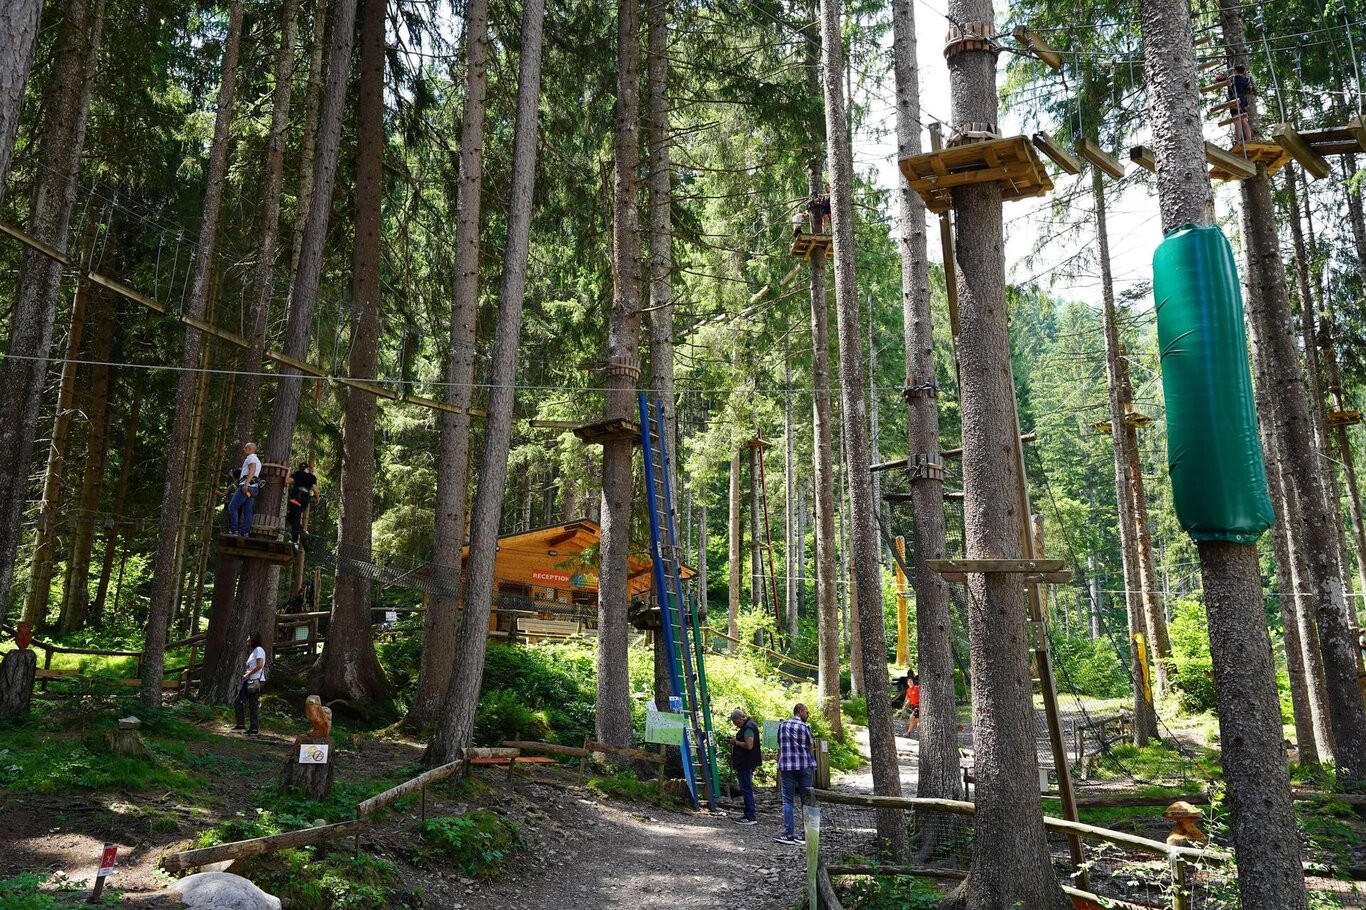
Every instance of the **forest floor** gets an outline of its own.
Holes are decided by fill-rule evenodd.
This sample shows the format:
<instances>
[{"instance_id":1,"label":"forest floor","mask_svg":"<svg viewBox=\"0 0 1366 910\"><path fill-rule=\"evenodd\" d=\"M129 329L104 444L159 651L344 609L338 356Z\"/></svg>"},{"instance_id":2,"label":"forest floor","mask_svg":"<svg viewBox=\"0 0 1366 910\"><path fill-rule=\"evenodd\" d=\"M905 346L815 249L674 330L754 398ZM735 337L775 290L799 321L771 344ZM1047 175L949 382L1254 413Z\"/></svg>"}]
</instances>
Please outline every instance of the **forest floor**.
<instances>
[{"instance_id":1,"label":"forest floor","mask_svg":"<svg viewBox=\"0 0 1366 910\"><path fill-rule=\"evenodd\" d=\"M428 821L484 810L512 823L518 843L507 852L450 852L428 842L416 796L403 801L360 838L361 855L379 859L382 871L376 879L373 863L355 860L349 839L317 850L310 869L290 858L236 869L274 893L294 897L287 907L378 907L364 882L383 881L389 906L495 909L562 910L569 908L723 908L737 904L767 910L795 907L804 884L804 849L772 841L781 824L781 807L773 786L760 790L760 825L737 826L735 809L695 813L618 778L591 776L581 785L574 765L520 767L511 777L503 768L480 767L461 784L430 787L425 801ZM403 781L420 771L421 743L401 739L341 734L337 739L337 787L327 804L304 804L282 797L275 782L297 731L264 725L261 737L233 735L223 715L204 711L196 723L157 724L143 733L153 755L152 770L132 773L125 758L102 763L97 753L101 725L46 723L63 729L0 727L0 883L33 872L44 877L42 889L60 907L83 901L106 843L119 845L118 868L108 883L117 906L179 907L166 889L171 880L156 865L167 852L346 818L357 800Z\"/></svg>"}]
</instances>

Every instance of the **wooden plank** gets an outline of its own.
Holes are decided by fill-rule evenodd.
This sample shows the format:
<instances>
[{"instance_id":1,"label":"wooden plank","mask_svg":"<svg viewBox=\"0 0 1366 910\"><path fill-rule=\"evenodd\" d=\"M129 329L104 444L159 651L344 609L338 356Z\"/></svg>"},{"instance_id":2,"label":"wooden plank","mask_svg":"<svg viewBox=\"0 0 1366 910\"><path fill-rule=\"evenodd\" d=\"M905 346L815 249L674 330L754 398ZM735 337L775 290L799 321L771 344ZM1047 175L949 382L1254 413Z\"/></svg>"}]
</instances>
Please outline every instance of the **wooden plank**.
<instances>
[{"instance_id":1,"label":"wooden plank","mask_svg":"<svg viewBox=\"0 0 1366 910\"><path fill-rule=\"evenodd\" d=\"M1228 78L1222 78L1212 83L1205 84L1200 87L1200 92L1205 93L1227 89L1231 82Z\"/></svg>"},{"instance_id":2,"label":"wooden plank","mask_svg":"<svg viewBox=\"0 0 1366 910\"><path fill-rule=\"evenodd\" d=\"M505 747L517 749L524 751L537 751L552 755L561 755L569 757L583 757L588 753L580 747L569 746L560 744L535 741L506 740L501 744Z\"/></svg>"},{"instance_id":3,"label":"wooden plank","mask_svg":"<svg viewBox=\"0 0 1366 910\"><path fill-rule=\"evenodd\" d=\"M1013 32L1013 37L1039 59L1052 69L1056 71L1061 71L1063 64L1063 56L1033 31L1024 26L1017 26Z\"/></svg>"},{"instance_id":4,"label":"wooden plank","mask_svg":"<svg viewBox=\"0 0 1366 910\"><path fill-rule=\"evenodd\" d=\"M87 278L92 282L157 312L163 314L167 311L163 305L133 289L111 278L92 271L87 273Z\"/></svg>"},{"instance_id":5,"label":"wooden plank","mask_svg":"<svg viewBox=\"0 0 1366 910\"><path fill-rule=\"evenodd\" d=\"M1225 112L1232 112L1237 110L1239 103L1236 99L1219 103L1214 105L1208 110L1211 115Z\"/></svg>"},{"instance_id":6,"label":"wooden plank","mask_svg":"<svg viewBox=\"0 0 1366 910\"><path fill-rule=\"evenodd\" d=\"M245 338L235 333L220 328L206 321L187 314L181 317L181 321L189 326L233 345L244 350L249 349L250 345Z\"/></svg>"},{"instance_id":7,"label":"wooden plank","mask_svg":"<svg viewBox=\"0 0 1366 910\"><path fill-rule=\"evenodd\" d=\"M227 843L210 847L173 853L162 857L160 864L167 872L176 872L224 861L241 859L286 849L314 844L358 834L372 824L368 820L359 819L247 840Z\"/></svg>"},{"instance_id":8,"label":"wooden plank","mask_svg":"<svg viewBox=\"0 0 1366 910\"><path fill-rule=\"evenodd\" d=\"M1212 165L1212 176L1217 176L1217 179L1249 179L1256 176L1256 166L1248 161L1229 152L1212 143L1206 141L1205 148L1207 161Z\"/></svg>"},{"instance_id":9,"label":"wooden plank","mask_svg":"<svg viewBox=\"0 0 1366 910\"><path fill-rule=\"evenodd\" d=\"M367 380L344 377L336 377L335 381L341 384L373 395L391 400L399 400L401 394L378 383Z\"/></svg>"},{"instance_id":10,"label":"wooden plank","mask_svg":"<svg viewBox=\"0 0 1366 910\"><path fill-rule=\"evenodd\" d=\"M1075 148L1078 154L1085 158L1107 175L1115 179L1122 179L1126 172L1122 163L1102 149L1099 145L1087 138L1083 137L1076 141Z\"/></svg>"},{"instance_id":11,"label":"wooden plank","mask_svg":"<svg viewBox=\"0 0 1366 910\"><path fill-rule=\"evenodd\" d=\"M927 561L928 567L937 572L951 572L977 574L995 574L999 573L1020 574L1058 572L1066 569L1066 561L1062 559L933 559Z\"/></svg>"},{"instance_id":12,"label":"wooden plank","mask_svg":"<svg viewBox=\"0 0 1366 910\"><path fill-rule=\"evenodd\" d=\"M265 353L266 358L280 364L291 367L305 374L321 378L328 378L327 372L312 364L295 358L281 351L275 350L270 350Z\"/></svg>"},{"instance_id":13,"label":"wooden plank","mask_svg":"<svg viewBox=\"0 0 1366 910\"><path fill-rule=\"evenodd\" d=\"M465 765L463 758L453 762L436 767L364 801L357 805L357 815L363 817L380 808L390 805L405 796L423 789L433 783L459 773Z\"/></svg>"},{"instance_id":14,"label":"wooden plank","mask_svg":"<svg viewBox=\"0 0 1366 910\"><path fill-rule=\"evenodd\" d=\"M1357 151L1361 151L1366 152L1366 123L1363 123L1362 115L1355 115L1348 120L1346 127L1347 131L1357 143L1358 147Z\"/></svg>"},{"instance_id":15,"label":"wooden plank","mask_svg":"<svg viewBox=\"0 0 1366 910\"><path fill-rule=\"evenodd\" d=\"M613 746L599 742L590 740L585 743L584 748L590 753L599 752L624 758L661 765L666 761L663 754L631 748Z\"/></svg>"},{"instance_id":16,"label":"wooden plank","mask_svg":"<svg viewBox=\"0 0 1366 910\"><path fill-rule=\"evenodd\" d=\"M54 247L8 224L0 223L0 231L46 257L54 260L64 265L69 265L70 261L66 254Z\"/></svg>"},{"instance_id":17,"label":"wooden plank","mask_svg":"<svg viewBox=\"0 0 1366 910\"><path fill-rule=\"evenodd\" d=\"M1130 148L1129 155L1131 161L1141 167L1151 172L1155 173L1156 169L1156 163L1154 151L1149 147L1142 145L1138 145Z\"/></svg>"}]
</instances>

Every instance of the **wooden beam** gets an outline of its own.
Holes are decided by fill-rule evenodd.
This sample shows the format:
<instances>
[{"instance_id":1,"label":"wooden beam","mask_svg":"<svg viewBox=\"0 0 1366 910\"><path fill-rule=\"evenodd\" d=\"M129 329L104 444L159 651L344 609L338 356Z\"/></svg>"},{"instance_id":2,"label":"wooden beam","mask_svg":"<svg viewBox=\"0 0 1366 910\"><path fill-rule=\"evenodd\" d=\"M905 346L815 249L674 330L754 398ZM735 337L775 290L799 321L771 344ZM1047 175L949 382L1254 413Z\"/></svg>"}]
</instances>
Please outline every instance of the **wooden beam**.
<instances>
[{"instance_id":1,"label":"wooden beam","mask_svg":"<svg viewBox=\"0 0 1366 910\"><path fill-rule=\"evenodd\" d=\"M206 321L190 315L185 315L180 318L186 325L224 341L241 349L249 349L250 345L242 336L220 328Z\"/></svg>"},{"instance_id":2,"label":"wooden beam","mask_svg":"<svg viewBox=\"0 0 1366 910\"><path fill-rule=\"evenodd\" d=\"M1359 147L1358 151L1366 152L1366 125L1360 115L1355 115L1348 120L1346 127L1347 130L1357 142Z\"/></svg>"},{"instance_id":3,"label":"wooden beam","mask_svg":"<svg viewBox=\"0 0 1366 910\"><path fill-rule=\"evenodd\" d=\"M368 820L359 819L340 823L309 828L281 834L222 844L210 847L169 854L161 858L161 865L166 871L175 872L229 860L237 860L285 849L320 843L339 838L357 834L371 825Z\"/></svg>"},{"instance_id":4,"label":"wooden beam","mask_svg":"<svg viewBox=\"0 0 1366 910\"><path fill-rule=\"evenodd\" d=\"M1147 146L1141 145L1130 147L1129 156L1131 161L1146 170L1155 173L1156 169L1156 164L1155 155L1153 149Z\"/></svg>"},{"instance_id":5,"label":"wooden beam","mask_svg":"<svg viewBox=\"0 0 1366 910\"><path fill-rule=\"evenodd\" d=\"M1052 69L1060 72L1064 63L1062 54L1048 44L1033 31L1024 26L1018 26L1014 29L1013 36L1018 42Z\"/></svg>"},{"instance_id":6,"label":"wooden beam","mask_svg":"<svg viewBox=\"0 0 1366 910\"><path fill-rule=\"evenodd\" d=\"M433 768L409 780L361 802L357 806L357 815L363 817L378 809L389 805L405 796L423 789L430 784L459 773L465 765L464 759L460 759L450 763Z\"/></svg>"},{"instance_id":7,"label":"wooden beam","mask_svg":"<svg viewBox=\"0 0 1366 910\"><path fill-rule=\"evenodd\" d=\"M163 314L167 311L164 306L156 301L117 281L101 274L91 271L87 276L90 281L157 312Z\"/></svg>"},{"instance_id":8,"label":"wooden beam","mask_svg":"<svg viewBox=\"0 0 1366 910\"><path fill-rule=\"evenodd\" d=\"M275 350L270 350L265 353L266 358L280 364L291 367L305 374L320 378L328 378L328 373L310 363L295 358L281 351Z\"/></svg>"},{"instance_id":9,"label":"wooden beam","mask_svg":"<svg viewBox=\"0 0 1366 910\"><path fill-rule=\"evenodd\" d=\"M397 400L401 397L399 393L373 381L343 377L335 377L335 381L341 384L373 395L391 400Z\"/></svg>"},{"instance_id":10,"label":"wooden beam","mask_svg":"<svg viewBox=\"0 0 1366 910\"><path fill-rule=\"evenodd\" d=\"M1067 562L1062 559L933 559L927 561L928 567L937 572L996 574L1000 573L1017 574L1045 573L1064 571Z\"/></svg>"},{"instance_id":11,"label":"wooden beam","mask_svg":"<svg viewBox=\"0 0 1366 910\"><path fill-rule=\"evenodd\" d=\"M64 265L70 264L66 254L54 247L27 234L8 224L0 223L0 231L39 253Z\"/></svg>"},{"instance_id":12,"label":"wooden beam","mask_svg":"<svg viewBox=\"0 0 1366 910\"><path fill-rule=\"evenodd\" d=\"M613 746L605 743L589 740L584 747L588 753L599 752L624 758L655 764L663 765L666 757L662 754L631 748Z\"/></svg>"},{"instance_id":13,"label":"wooden beam","mask_svg":"<svg viewBox=\"0 0 1366 910\"><path fill-rule=\"evenodd\" d=\"M1125 175L1125 168L1121 162L1107 153L1097 144L1082 136L1075 143L1075 150L1103 172L1115 179L1122 179Z\"/></svg>"},{"instance_id":14,"label":"wooden beam","mask_svg":"<svg viewBox=\"0 0 1366 910\"><path fill-rule=\"evenodd\" d=\"M588 754L583 748L559 744L533 741L504 740L502 746L523 751L537 751L552 755L562 755L568 757L583 757Z\"/></svg>"},{"instance_id":15,"label":"wooden beam","mask_svg":"<svg viewBox=\"0 0 1366 910\"><path fill-rule=\"evenodd\" d=\"M1080 174L1082 167L1081 161L1055 142L1047 133L1037 132L1032 136L1032 140L1036 147L1067 173Z\"/></svg>"},{"instance_id":16,"label":"wooden beam","mask_svg":"<svg viewBox=\"0 0 1366 910\"><path fill-rule=\"evenodd\" d=\"M1236 179L1250 179L1256 176L1256 166L1247 160L1233 154L1214 144L1207 141L1205 147L1207 161L1215 168L1231 175Z\"/></svg>"}]
</instances>

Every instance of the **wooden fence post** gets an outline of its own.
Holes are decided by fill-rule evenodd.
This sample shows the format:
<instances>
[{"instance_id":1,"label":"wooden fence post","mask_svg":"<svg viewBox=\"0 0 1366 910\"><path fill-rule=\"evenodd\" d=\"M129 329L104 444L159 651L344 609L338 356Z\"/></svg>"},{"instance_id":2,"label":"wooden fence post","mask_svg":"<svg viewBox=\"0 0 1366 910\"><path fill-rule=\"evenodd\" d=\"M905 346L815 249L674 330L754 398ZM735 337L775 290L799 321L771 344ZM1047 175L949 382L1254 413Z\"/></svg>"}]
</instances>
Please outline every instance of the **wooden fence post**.
<instances>
[{"instance_id":1,"label":"wooden fence post","mask_svg":"<svg viewBox=\"0 0 1366 910\"><path fill-rule=\"evenodd\" d=\"M1172 884L1172 910L1190 910L1190 897L1188 871L1185 859L1180 854L1172 854L1169 859L1170 864Z\"/></svg>"}]
</instances>

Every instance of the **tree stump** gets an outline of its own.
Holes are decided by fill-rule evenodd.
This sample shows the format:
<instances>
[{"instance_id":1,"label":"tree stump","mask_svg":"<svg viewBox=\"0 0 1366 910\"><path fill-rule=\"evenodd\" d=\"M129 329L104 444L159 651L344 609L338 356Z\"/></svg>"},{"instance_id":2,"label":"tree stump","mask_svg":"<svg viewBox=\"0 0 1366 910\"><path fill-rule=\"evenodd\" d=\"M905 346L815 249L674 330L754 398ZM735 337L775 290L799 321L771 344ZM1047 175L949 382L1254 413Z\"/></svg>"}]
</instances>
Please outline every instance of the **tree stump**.
<instances>
[{"instance_id":1,"label":"tree stump","mask_svg":"<svg viewBox=\"0 0 1366 910\"><path fill-rule=\"evenodd\" d=\"M333 753L329 737L323 736L306 735L297 738L293 753L288 756L281 770L281 786L287 792L302 792L314 801L322 801L330 795L334 777ZM322 750L309 749L310 746L327 746L325 761L318 763L301 761L301 757L318 755Z\"/></svg>"},{"instance_id":2,"label":"tree stump","mask_svg":"<svg viewBox=\"0 0 1366 910\"><path fill-rule=\"evenodd\" d=\"M0 662L0 716L15 716L29 713L37 666L36 654L33 650L23 649L8 651Z\"/></svg>"},{"instance_id":3,"label":"tree stump","mask_svg":"<svg viewBox=\"0 0 1366 910\"><path fill-rule=\"evenodd\" d=\"M150 753L140 734L140 719L131 716L119 719L117 729L106 734L106 740L111 751L120 755L142 757L150 757Z\"/></svg>"}]
</instances>

